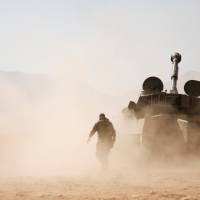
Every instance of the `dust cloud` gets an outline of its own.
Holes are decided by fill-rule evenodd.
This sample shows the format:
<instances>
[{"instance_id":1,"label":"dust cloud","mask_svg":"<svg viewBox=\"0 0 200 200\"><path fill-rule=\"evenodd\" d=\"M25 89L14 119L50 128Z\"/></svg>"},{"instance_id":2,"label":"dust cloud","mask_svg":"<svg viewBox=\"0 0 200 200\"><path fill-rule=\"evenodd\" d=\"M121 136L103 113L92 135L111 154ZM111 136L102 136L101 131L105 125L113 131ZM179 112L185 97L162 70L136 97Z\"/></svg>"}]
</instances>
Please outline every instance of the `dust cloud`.
<instances>
[{"instance_id":1,"label":"dust cloud","mask_svg":"<svg viewBox=\"0 0 200 200\"><path fill-rule=\"evenodd\" d=\"M39 81L36 94L29 93L21 86L8 82L4 82L0 87L2 96L1 101L1 112L0 117L1 121L0 148L0 174L1 178L0 183L0 198L7 199L57 199L138 199L199 199L200 193L197 192L200 184L199 180L199 161L198 157L190 157L185 154L176 161L165 156L160 162L158 158L149 157L141 146L141 133L144 127L144 120L137 120L131 115L122 113L124 102L117 101L117 97L108 97L100 95L91 89L87 89L82 83L78 86L75 82L53 79L46 90L42 86L42 82ZM101 171L100 166L95 157L95 148L97 137L92 138L91 143L87 144L87 137L93 125L98 119L98 114L103 111L113 123L117 133L117 139L109 158L109 169L106 171ZM179 120L178 123L183 133L184 141L187 141L187 122Z\"/></svg>"},{"instance_id":2,"label":"dust cloud","mask_svg":"<svg viewBox=\"0 0 200 200\"><path fill-rule=\"evenodd\" d=\"M104 112L113 123L117 132L117 140L110 156L110 167L112 171L117 171L117 173L128 172L132 172L132 168L139 170L146 168L146 162L140 158L142 150L140 146L142 129L144 124L144 120L137 121L134 117L130 118L122 114L122 109L117 107L122 105L117 104L116 97L112 99L104 99L102 96L94 95L92 90L87 91L83 85L75 83L77 82L53 79L49 87L48 92L38 90L37 93L44 93L40 98L36 96L35 98L29 97L22 87L17 86L8 82L1 86L1 91L5 91L4 92L1 102L5 106L1 113L0 155L1 166L0 175L13 176L17 175L24 176L44 176L67 175L85 175L97 172L100 167L95 157L96 135L90 144L86 143L88 135L92 127L97 120L99 112ZM112 107L116 101L116 107Z\"/></svg>"},{"instance_id":3,"label":"dust cloud","mask_svg":"<svg viewBox=\"0 0 200 200\"><path fill-rule=\"evenodd\" d=\"M76 175L81 174L86 175L99 169L100 167L95 157L95 147L97 138L95 135L90 144L86 143L90 131L97 120L100 112L106 113L113 123L117 132L117 143L111 155L111 166L120 166L120 163L127 163L127 155L129 158L129 149L127 145L122 145L122 140L126 143L133 132L135 124L130 120L124 118L121 112L121 108L116 109L113 105L116 98L106 97L104 100L103 94L99 94L81 83L79 85L74 81L59 80L51 77L51 81L46 92L42 86L42 82L36 83L40 85L35 92L38 93L34 96L30 94L24 89L24 85L18 85L9 81L4 81L0 88L3 93L1 101L2 106L0 115L1 121L0 148L0 175L5 176L39 176ZM121 157L121 161L118 162L118 157Z\"/></svg>"}]
</instances>

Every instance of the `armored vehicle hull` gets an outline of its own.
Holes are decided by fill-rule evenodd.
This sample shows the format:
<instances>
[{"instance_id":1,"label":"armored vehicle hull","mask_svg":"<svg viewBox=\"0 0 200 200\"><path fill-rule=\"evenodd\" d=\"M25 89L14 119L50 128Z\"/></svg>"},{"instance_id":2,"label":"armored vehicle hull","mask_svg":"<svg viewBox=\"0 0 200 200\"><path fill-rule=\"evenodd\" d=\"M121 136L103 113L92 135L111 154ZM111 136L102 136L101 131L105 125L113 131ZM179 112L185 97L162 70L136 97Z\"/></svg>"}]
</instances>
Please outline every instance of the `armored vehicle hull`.
<instances>
[{"instance_id":1,"label":"armored vehicle hull","mask_svg":"<svg viewBox=\"0 0 200 200\"><path fill-rule=\"evenodd\" d=\"M186 94L178 94L177 86L178 74L178 64L181 60L181 54L176 53L170 57L173 64L173 72L171 77L172 81L172 87L169 93L166 91L163 92L163 83L159 78L155 77L150 77L145 80L143 84L143 90L137 102L130 101L128 107L129 111L133 112L137 119L145 119L142 134L142 144L150 153L157 154L166 154L171 155L175 153L191 152L192 153L200 153L200 82L195 80L191 80L186 83L184 87ZM187 123L186 130L184 134L178 122L179 119L183 120Z\"/></svg>"}]
</instances>

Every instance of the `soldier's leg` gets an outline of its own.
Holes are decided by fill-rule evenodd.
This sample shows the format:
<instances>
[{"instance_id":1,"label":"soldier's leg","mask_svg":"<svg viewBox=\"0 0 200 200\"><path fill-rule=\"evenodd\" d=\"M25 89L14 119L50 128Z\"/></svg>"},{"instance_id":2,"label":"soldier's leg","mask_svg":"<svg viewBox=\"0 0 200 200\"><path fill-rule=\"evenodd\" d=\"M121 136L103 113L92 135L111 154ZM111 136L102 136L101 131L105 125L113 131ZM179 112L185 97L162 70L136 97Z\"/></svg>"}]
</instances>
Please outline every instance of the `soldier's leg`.
<instances>
[{"instance_id":1,"label":"soldier's leg","mask_svg":"<svg viewBox=\"0 0 200 200\"><path fill-rule=\"evenodd\" d=\"M107 151L105 150L107 149L103 149L102 154L102 169L104 170L108 168L108 156L109 152Z\"/></svg>"},{"instance_id":2,"label":"soldier's leg","mask_svg":"<svg viewBox=\"0 0 200 200\"><path fill-rule=\"evenodd\" d=\"M97 146L96 150L96 154L97 160L101 163L102 167L102 169L106 169L108 166L108 157L109 151L106 147L105 144L98 143Z\"/></svg>"}]
</instances>

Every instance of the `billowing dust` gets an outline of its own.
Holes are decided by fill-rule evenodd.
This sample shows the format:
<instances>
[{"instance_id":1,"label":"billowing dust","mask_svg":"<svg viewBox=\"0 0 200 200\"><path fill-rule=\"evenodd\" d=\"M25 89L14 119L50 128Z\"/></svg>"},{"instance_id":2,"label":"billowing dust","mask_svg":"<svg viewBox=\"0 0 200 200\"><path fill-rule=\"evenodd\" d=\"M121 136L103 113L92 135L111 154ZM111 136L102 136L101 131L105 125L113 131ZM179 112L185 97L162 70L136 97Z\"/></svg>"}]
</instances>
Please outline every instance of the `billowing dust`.
<instances>
[{"instance_id":1,"label":"billowing dust","mask_svg":"<svg viewBox=\"0 0 200 200\"><path fill-rule=\"evenodd\" d=\"M9 84L4 85L5 96L9 97L0 101L9 101L3 103L8 106L1 111L0 167L0 199L5 200L10 199L28 200L36 199L54 200L73 199L141 199L200 199L200 177L199 162L198 158L184 158L174 161L167 159L161 162L146 158L139 144L143 122L128 118L122 115L122 108L120 103L115 106L119 106L117 111L112 105L115 103L115 98L110 102L106 103L104 99L93 99L82 91L78 90L76 85L70 85L66 82L53 82L49 91L44 93L42 97L34 99L30 98L19 88ZM97 138L93 137L90 144L85 143L93 125L98 119L98 114L103 111L113 123L117 133L117 140L109 158L109 169L105 171L101 170L100 166L95 157L95 146Z\"/></svg>"}]
</instances>

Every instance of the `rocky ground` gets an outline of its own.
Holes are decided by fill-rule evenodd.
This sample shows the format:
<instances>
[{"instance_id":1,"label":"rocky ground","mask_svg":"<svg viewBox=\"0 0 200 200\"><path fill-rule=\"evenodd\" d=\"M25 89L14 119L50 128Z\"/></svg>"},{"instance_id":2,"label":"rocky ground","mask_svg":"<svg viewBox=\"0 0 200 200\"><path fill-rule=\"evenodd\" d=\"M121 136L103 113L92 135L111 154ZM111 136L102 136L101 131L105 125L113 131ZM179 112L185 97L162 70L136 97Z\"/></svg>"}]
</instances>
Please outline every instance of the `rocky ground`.
<instances>
[{"instance_id":1,"label":"rocky ground","mask_svg":"<svg viewBox=\"0 0 200 200\"><path fill-rule=\"evenodd\" d=\"M129 173L104 174L99 173L99 175L95 174L86 175L70 177L71 176L53 177L18 177L6 178L4 177L0 179L0 200L42 200L40 199L49 200L66 200L70 199L73 200L77 199L88 200L130 200L128 199L137 200L165 200L169 199L178 200L196 200L200 199L200 170L161 170L159 170L145 172Z\"/></svg>"}]
</instances>

